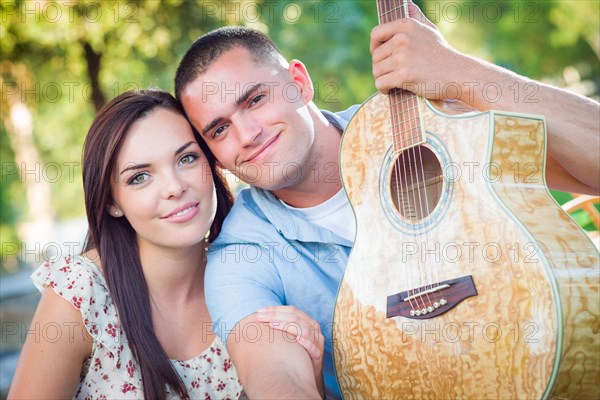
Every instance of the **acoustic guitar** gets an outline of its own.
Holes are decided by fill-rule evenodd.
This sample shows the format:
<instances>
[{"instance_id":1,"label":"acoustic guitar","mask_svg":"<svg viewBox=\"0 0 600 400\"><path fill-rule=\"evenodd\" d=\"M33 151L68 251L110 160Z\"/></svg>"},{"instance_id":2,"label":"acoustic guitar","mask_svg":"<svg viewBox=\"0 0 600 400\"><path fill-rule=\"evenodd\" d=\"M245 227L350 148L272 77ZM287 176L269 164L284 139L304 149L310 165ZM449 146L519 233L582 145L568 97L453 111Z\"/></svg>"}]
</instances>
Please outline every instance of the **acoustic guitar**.
<instances>
[{"instance_id":1,"label":"acoustic guitar","mask_svg":"<svg viewBox=\"0 0 600 400\"><path fill-rule=\"evenodd\" d=\"M338 292L334 314L333 343L335 367L342 394L347 399L534 399L545 398L600 399L600 256L591 241L551 197L544 181L546 136L544 117L496 111L466 111L455 102L434 103L398 88L388 95L376 94L366 101L350 122L342 138L340 158L343 182L357 219L356 241ZM378 0L379 22L408 17L406 6L391 0Z\"/></svg>"}]
</instances>

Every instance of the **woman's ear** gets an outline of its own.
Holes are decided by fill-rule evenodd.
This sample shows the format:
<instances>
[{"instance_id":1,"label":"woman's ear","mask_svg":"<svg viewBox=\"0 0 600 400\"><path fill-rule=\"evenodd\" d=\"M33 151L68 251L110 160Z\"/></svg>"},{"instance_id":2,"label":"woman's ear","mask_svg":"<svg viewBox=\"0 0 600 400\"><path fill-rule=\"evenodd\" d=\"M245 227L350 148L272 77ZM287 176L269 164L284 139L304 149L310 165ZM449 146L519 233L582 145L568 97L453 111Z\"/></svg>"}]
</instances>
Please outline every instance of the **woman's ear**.
<instances>
[{"instance_id":1,"label":"woman's ear","mask_svg":"<svg viewBox=\"0 0 600 400\"><path fill-rule=\"evenodd\" d=\"M300 61L295 59L290 61L289 65L288 70L294 82L298 84L301 96L305 103L308 103L313 100L314 96L314 88L311 80L307 70L304 64Z\"/></svg>"},{"instance_id":2,"label":"woman's ear","mask_svg":"<svg viewBox=\"0 0 600 400\"><path fill-rule=\"evenodd\" d=\"M119 207L114 205L111 205L107 207L107 210L110 215L116 218L122 217L123 215L123 213Z\"/></svg>"}]
</instances>

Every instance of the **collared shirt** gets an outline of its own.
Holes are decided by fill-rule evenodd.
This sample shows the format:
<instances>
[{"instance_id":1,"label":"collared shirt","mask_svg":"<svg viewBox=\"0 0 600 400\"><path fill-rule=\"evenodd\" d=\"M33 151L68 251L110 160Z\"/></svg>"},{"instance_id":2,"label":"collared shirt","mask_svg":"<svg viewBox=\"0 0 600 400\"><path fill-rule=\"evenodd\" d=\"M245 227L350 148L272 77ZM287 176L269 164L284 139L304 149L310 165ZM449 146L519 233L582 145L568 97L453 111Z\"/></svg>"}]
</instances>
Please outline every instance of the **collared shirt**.
<instances>
[{"instance_id":1,"label":"collared shirt","mask_svg":"<svg viewBox=\"0 0 600 400\"><path fill-rule=\"evenodd\" d=\"M337 292L353 242L326 228L312 224L285 207L271 192L252 187L240 193L223 226L221 233L209 249L205 280L206 300L213 323L213 329L225 344L232 334L236 340L256 340L256 329L240 330L237 324L243 319L263 307L278 305L293 305L302 310L318 322L325 339L325 350L323 362L323 372L328 396L341 397L334 369L332 353L332 336L333 314ZM322 111L326 118L342 130L358 107L354 107L338 114Z\"/></svg>"}]
</instances>

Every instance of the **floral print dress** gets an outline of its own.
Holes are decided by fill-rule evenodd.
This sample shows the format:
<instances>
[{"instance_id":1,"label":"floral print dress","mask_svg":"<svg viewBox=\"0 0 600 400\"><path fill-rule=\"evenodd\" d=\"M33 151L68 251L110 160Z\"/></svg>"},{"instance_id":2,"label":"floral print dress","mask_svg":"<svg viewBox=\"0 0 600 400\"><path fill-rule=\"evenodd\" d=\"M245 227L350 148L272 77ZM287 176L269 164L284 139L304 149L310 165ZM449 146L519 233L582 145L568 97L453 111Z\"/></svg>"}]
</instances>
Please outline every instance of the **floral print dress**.
<instances>
[{"instance_id":1,"label":"floral print dress","mask_svg":"<svg viewBox=\"0 0 600 400\"><path fill-rule=\"evenodd\" d=\"M80 311L86 331L93 337L93 351L83 366L81 376L74 397L78 399L139 399L144 397L140 370L129 346L117 315L117 310L109 294L107 285L103 275L91 261L81 256L62 258L55 262L45 262L32 275L33 284L42 292L49 287ZM236 399L243 395L243 389L225 347L217 335L210 347L196 357L186 361L170 360L186 386L190 399ZM63 332L73 332L78 335L77 327L61 327ZM169 398L176 398L175 394L169 393Z\"/></svg>"}]
</instances>

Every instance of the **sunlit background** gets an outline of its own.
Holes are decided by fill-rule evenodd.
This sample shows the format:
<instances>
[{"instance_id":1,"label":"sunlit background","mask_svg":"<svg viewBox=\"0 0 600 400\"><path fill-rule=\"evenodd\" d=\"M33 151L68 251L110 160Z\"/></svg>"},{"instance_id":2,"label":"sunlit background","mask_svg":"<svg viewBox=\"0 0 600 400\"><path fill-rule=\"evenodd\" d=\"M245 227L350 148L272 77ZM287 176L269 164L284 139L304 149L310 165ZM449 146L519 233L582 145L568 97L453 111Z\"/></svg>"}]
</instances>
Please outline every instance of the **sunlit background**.
<instances>
[{"instance_id":1,"label":"sunlit background","mask_svg":"<svg viewBox=\"0 0 600 400\"><path fill-rule=\"evenodd\" d=\"M170 0L156 1L2 1L0 30L1 100L0 152L1 162L0 207L0 293L1 305L0 394L5 397L26 330L39 297L28 278L33 268L45 259L60 257L79 250L86 230L81 179L81 149L88 128L95 114L104 103L124 91L137 88L158 87L172 92L174 73L179 60L196 37L221 25L244 25L259 29L270 35L288 58L298 58L307 65L315 86L318 106L334 111L359 103L375 92L371 71L368 34L377 21L375 1L199 1ZM599 95L600 4L597 0L553 1L417 1L453 47L526 75L596 99ZM594 225L589 213L579 209L572 214L581 227L593 231ZM572 198L570 194L552 192L561 204ZM529 95L515 92L514 96Z\"/></svg>"}]
</instances>

